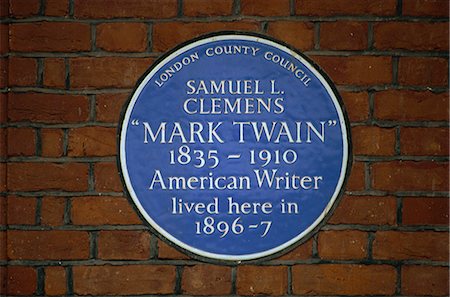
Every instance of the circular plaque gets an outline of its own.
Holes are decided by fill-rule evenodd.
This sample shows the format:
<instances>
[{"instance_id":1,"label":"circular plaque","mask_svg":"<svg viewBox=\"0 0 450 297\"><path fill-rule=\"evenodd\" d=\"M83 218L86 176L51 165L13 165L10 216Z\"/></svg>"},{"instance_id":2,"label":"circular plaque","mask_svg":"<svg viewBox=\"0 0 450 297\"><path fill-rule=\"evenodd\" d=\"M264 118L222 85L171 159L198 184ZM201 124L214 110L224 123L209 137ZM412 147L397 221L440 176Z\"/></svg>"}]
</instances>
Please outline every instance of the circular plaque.
<instances>
[{"instance_id":1,"label":"circular plaque","mask_svg":"<svg viewBox=\"0 0 450 297\"><path fill-rule=\"evenodd\" d=\"M221 32L196 39L180 45L156 61L138 83L124 110L119 127L119 166L124 184L140 215L163 238L192 255L210 261L246 261L277 255L310 237L325 221L342 193L351 162L349 124L340 99L332 83L320 69L300 53L282 43L261 35L247 33Z\"/></svg>"}]
</instances>

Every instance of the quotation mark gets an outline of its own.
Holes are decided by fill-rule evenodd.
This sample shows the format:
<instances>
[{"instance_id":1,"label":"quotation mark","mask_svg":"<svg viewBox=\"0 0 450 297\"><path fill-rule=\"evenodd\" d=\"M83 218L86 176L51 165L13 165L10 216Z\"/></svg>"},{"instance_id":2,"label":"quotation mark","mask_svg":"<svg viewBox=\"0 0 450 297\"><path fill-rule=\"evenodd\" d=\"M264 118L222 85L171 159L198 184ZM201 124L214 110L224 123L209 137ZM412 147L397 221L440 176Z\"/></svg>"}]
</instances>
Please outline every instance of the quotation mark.
<instances>
[{"instance_id":1,"label":"quotation mark","mask_svg":"<svg viewBox=\"0 0 450 297\"><path fill-rule=\"evenodd\" d=\"M328 126L332 127L330 126L336 126L337 124L337 120L328 120Z\"/></svg>"},{"instance_id":2,"label":"quotation mark","mask_svg":"<svg viewBox=\"0 0 450 297\"><path fill-rule=\"evenodd\" d=\"M137 119L135 119L131 121L131 125L136 126L140 125L139 124L139 120Z\"/></svg>"}]
</instances>

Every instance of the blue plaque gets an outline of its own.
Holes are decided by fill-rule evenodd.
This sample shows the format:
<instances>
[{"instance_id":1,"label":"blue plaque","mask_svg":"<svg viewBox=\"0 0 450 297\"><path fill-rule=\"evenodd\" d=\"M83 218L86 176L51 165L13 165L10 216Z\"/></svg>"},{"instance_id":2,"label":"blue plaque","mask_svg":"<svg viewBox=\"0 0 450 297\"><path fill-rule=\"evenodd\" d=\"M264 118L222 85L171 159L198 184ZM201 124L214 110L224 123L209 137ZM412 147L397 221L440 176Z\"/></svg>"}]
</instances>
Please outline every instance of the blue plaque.
<instances>
[{"instance_id":1,"label":"blue plaque","mask_svg":"<svg viewBox=\"0 0 450 297\"><path fill-rule=\"evenodd\" d=\"M119 161L122 178L128 192L139 213L160 236L195 257L211 261L246 261L276 255L309 238L325 221L342 193L351 162L349 124L339 96L331 82L322 71L303 55L284 44L261 35L247 33L221 32L196 39L180 45L156 61L138 83L123 113L119 130Z\"/></svg>"}]
</instances>

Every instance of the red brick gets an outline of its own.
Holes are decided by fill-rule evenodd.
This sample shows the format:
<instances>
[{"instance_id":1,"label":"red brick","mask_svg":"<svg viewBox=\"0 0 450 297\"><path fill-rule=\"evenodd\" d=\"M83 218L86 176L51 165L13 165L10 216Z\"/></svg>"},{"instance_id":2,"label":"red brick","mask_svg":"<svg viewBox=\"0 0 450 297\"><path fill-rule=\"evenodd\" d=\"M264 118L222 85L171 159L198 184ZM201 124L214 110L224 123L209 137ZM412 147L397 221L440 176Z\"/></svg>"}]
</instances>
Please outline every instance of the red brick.
<instances>
[{"instance_id":1,"label":"red brick","mask_svg":"<svg viewBox=\"0 0 450 297\"><path fill-rule=\"evenodd\" d=\"M401 85L437 86L447 86L448 82L448 60L445 58L438 58L432 57L428 58L420 57L401 57L399 61L398 70L398 80Z\"/></svg>"},{"instance_id":2,"label":"red brick","mask_svg":"<svg viewBox=\"0 0 450 297\"><path fill-rule=\"evenodd\" d=\"M373 255L374 259L402 260L413 259L422 259L440 261L448 261L448 251L449 245L447 232L434 232L430 231L420 232L381 231L380 231L377 231L375 237L373 244Z\"/></svg>"},{"instance_id":3,"label":"red brick","mask_svg":"<svg viewBox=\"0 0 450 297\"><path fill-rule=\"evenodd\" d=\"M10 15L16 18L23 18L38 15L40 7L40 1L38 0L11 0L9 1L10 9Z\"/></svg>"},{"instance_id":4,"label":"red brick","mask_svg":"<svg viewBox=\"0 0 450 297\"><path fill-rule=\"evenodd\" d=\"M403 11L403 15L412 16L427 16L444 17L448 17L449 13L449 4L448 0L403 0L402 7Z\"/></svg>"},{"instance_id":5,"label":"red brick","mask_svg":"<svg viewBox=\"0 0 450 297\"><path fill-rule=\"evenodd\" d=\"M287 21L277 21L275 22L270 22L268 26L268 34L289 44L300 50L311 50L314 46L314 25L309 22Z\"/></svg>"},{"instance_id":6,"label":"red brick","mask_svg":"<svg viewBox=\"0 0 450 297\"><path fill-rule=\"evenodd\" d=\"M231 293L231 268L223 266L203 265L196 265L194 266L188 266L184 268L182 278L181 288L183 293L189 295L202 295L206 296L217 295L227 295Z\"/></svg>"},{"instance_id":7,"label":"red brick","mask_svg":"<svg viewBox=\"0 0 450 297\"><path fill-rule=\"evenodd\" d=\"M301 260L310 259L312 256L312 249L313 239L309 239L309 240L304 243L303 243L291 251L284 255L276 259L281 260Z\"/></svg>"},{"instance_id":8,"label":"red brick","mask_svg":"<svg viewBox=\"0 0 450 297\"><path fill-rule=\"evenodd\" d=\"M52 197L42 197L41 216L41 224L48 226L59 226L64 224L64 217L66 202L66 198Z\"/></svg>"},{"instance_id":9,"label":"red brick","mask_svg":"<svg viewBox=\"0 0 450 297\"><path fill-rule=\"evenodd\" d=\"M286 16L290 15L290 0L279 0L275 1L269 0L241 0L241 14L245 15L264 16L264 17L271 16Z\"/></svg>"},{"instance_id":10,"label":"red brick","mask_svg":"<svg viewBox=\"0 0 450 297\"><path fill-rule=\"evenodd\" d=\"M87 259L89 256L89 237L87 232L81 231L56 231L58 230L46 231L16 230L8 230L8 255L11 259L24 260L66 260Z\"/></svg>"},{"instance_id":11,"label":"red brick","mask_svg":"<svg viewBox=\"0 0 450 297\"><path fill-rule=\"evenodd\" d=\"M157 23L153 25L153 51L160 52L164 52L178 44L193 38L202 34L208 33L213 31L230 30L259 31L260 27L259 23L247 21L241 22L210 22L206 23L202 22L192 22L188 23L174 22Z\"/></svg>"},{"instance_id":12,"label":"red brick","mask_svg":"<svg viewBox=\"0 0 450 297\"><path fill-rule=\"evenodd\" d=\"M369 103L368 94L365 92L340 92L346 109L351 122L364 121L368 119L369 115Z\"/></svg>"},{"instance_id":13,"label":"red brick","mask_svg":"<svg viewBox=\"0 0 450 297\"><path fill-rule=\"evenodd\" d=\"M7 266L0 266L0 276L1 274L0 281L0 294L5 295L7 294ZM0 2L0 5L1 5L2 5L3 2ZM0 6L0 10L1 9L1 6ZM1 10L0 11L1 12L2 12Z\"/></svg>"},{"instance_id":14,"label":"red brick","mask_svg":"<svg viewBox=\"0 0 450 297\"><path fill-rule=\"evenodd\" d=\"M1 25L0 23L0 54L6 54L9 50L9 24L2 23Z\"/></svg>"},{"instance_id":15,"label":"red brick","mask_svg":"<svg viewBox=\"0 0 450 297\"><path fill-rule=\"evenodd\" d=\"M6 192L7 190L6 180L7 180L6 176L7 168L7 164L5 163L0 163L0 191L2 192ZM1 206L2 200L6 200L4 199L0 199L0 209L1 211ZM0 222L2 221L0 217Z\"/></svg>"},{"instance_id":16,"label":"red brick","mask_svg":"<svg viewBox=\"0 0 450 297\"><path fill-rule=\"evenodd\" d=\"M373 188L378 190L399 191L427 191L447 191L449 174L448 169L448 163L428 161L417 162L411 161L394 161L390 162L373 163L372 167L372 178Z\"/></svg>"},{"instance_id":17,"label":"red brick","mask_svg":"<svg viewBox=\"0 0 450 297\"><path fill-rule=\"evenodd\" d=\"M367 49L368 45L368 24L361 22L340 21L336 22L327 22L321 23L320 28L320 49L341 50L363 50Z\"/></svg>"},{"instance_id":18,"label":"red brick","mask_svg":"<svg viewBox=\"0 0 450 297\"><path fill-rule=\"evenodd\" d=\"M42 156L47 157L61 157L63 154L63 143L64 133L62 129L41 129L41 142Z\"/></svg>"},{"instance_id":19,"label":"red brick","mask_svg":"<svg viewBox=\"0 0 450 297\"><path fill-rule=\"evenodd\" d=\"M129 17L136 18L169 18L177 16L177 0L75 0L74 13L75 17L80 18L105 18L109 19L114 18L125 18Z\"/></svg>"},{"instance_id":20,"label":"red brick","mask_svg":"<svg viewBox=\"0 0 450 297\"><path fill-rule=\"evenodd\" d=\"M349 176L346 188L347 190L352 191L364 190L365 188L365 166L363 162L353 162L353 163L350 176Z\"/></svg>"},{"instance_id":21,"label":"red brick","mask_svg":"<svg viewBox=\"0 0 450 297\"><path fill-rule=\"evenodd\" d=\"M279 266L239 266L237 269L237 274L236 289L238 295L269 295L276 296L285 295L287 292L287 267Z\"/></svg>"},{"instance_id":22,"label":"red brick","mask_svg":"<svg viewBox=\"0 0 450 297\"><path fill-rule=\"evenodd\" d=\"M66 72L64 59L60 58L48 58L44 60L44 65L43 82L45 86L63 88L65 87L66 79Z\"/></svg>"},{"instance_id":23,"label":"red brick","mask_svg":"<svg viewBox=\"0 0 450 297\"><path fill-rule=\"evenodd\" d=\"M30 156L35 155L36 151L36 134L34 128L7 128L7 134L8 156Z\"/></svg>"},{"instance_id":24,"label":"red brick","mask_svg":"<svg viewBox=\"0 0 450 297\"><path fill-rule=\"evenodd\" d=\"M294 294L305 295L391 295L395 293L396 285L396 271L394 267L387 265L367 265L345 264L324 264L320 265L297 265L292 268L292 289Z\"/></svg>"},{"instance_id":25,"label":"red brick","mask_svg":"<svg viewBox=\"0 0 450 297\"><path fill-rule=\"evenodd\" d=\"M4 88L7 87L8 83L8 59L4 58L0 58L0 88Z\"/></svg>"},{"instance_id":26,"label":"red brick","mask_svg":"<svg viewBox=\"0 0 450 297\"><path fill-rule=\"evenodd\" d=\"M150 66L153 60L154 59L148 58L109 57L108 57L82 57L78 58L74 58L70 60L71 78L71 88L129 88L134 86L138 79Z\"/></svg>"},{"instance_id":27,"label":"red brick","mask_svg":"<svg viewBox=\"0 0 450 297\"><path fill-rule=\"evenodd\" d=\"M89 101L86 96L74 95L45 94L41 93L10 93L8 103L8 116L11 122L26 121L49 123L74 123L87 121L89 117Z\"/></svg>"},{"instance_id":28,"label":"red brick","mask_svg":"<svg viewBox=\"0 0 450 297\"><path fill-rule=\"evenodd\" d=\"M66 272L64 267L58 266L50 266L45 268L45 288L44 288L46 295L54 296L57 295L66 295Z\"/></svg>"},{"instance_id":29,"label":"red brick","mask_svg":"<svg viewBox=\"0 0 450 297\"><path fill-rule=\"evenodd\" d=\"M375 118L383 120L416 121L424 120L433 121L448 121L449 117L449 93L441 93L437 94L427 91L388 90L376 93L374 103L374 114Z\"/></svg>"},{"instance_id":30,"label":"red brick","mask_svg":"<svg viewBox=\"0 0 450 297\"><path fill-rule=\"evenodd\" d=\"M394 155L395 151L395 144L396 142L395 137L396 133L394 128L382 128L374 126L357 126L352 128L352 132L353 152L356 155Z\"/></svg>"},{"instance_id":31,"label":"red brick","mask_svg":"<svg viewBox=\"0 0 450 297\"><path fill-rule=\"evenodd\" d=\"M67 16L69 11L69 1L67 0L46 0L45 9L45 15L50 16Z\"/></svg>"},{"instance_id":32,"label":"red brick","mask_svg":"<svg viewBox=\"0 0 450 297\"><path fill-rule=\"evenodd\" d=\"M233 6L233 0L184 0L183 5L183 14L186 16L191 16L195 17L204 16L220 16L231 15Z\"/></svg>"},{"instance_id":33,"label":"red brick","mask_svg":"<svg viewBox=\"0 0 450 297\"><path fill-rule=\"evenodd\" d=\"M126 93L125 94L121 93L122 94L102 94L96 96L96 120L101 122L118 123L119 119L123 106L128 98L130 94Z\"/></svg>"},{"instance_id":34,"label":"red brick","mask_svg":"<svg viewBox=\"0 0 450 297\"><path fill-rule=\"evenodd\" d=\"M96 163L94 167L95 182L95 188L97 191L104 192L112 191L115 192L122 192L123 188L122 184L120 180L117 168L116 163Z\"/></svg>"},{"instance_id":35,"label":"red brick","mask_svg":"<svg viewBox=\"0 0 450 297\"><path fill-rule=\"evenodd\" d=\"M7 221L9 225L35 225L36 219L36 207L37 203L35 198L15 197L11 196L7 198Z\"/></svg>"},{"instance_id":36,"label":"red brick","mask_svg":"<svg viewBox=\"0 0 450 297\"><path fill-rule=\"evenodd\" d=\"M160 240L158 240L158 258L161 259L189 259L189 257L185 254L180 252L176 249L167 244Z\"/></svg>"},{"instance_id":37,"label":"red brick","mask_svg":"<svg viewBox=\"0 0 450 297\"><path fill-rule=\"evenodd\" d=\"M447 296L449 292L449 271L448 267L443 267L411 265L403 266L402 267L401 277L402 281L401 291L402 295L413 295L442 296Z\"/></svg>"},{"instance_id":38,"label":"red brick","mask_svg":"<svg viewBox=\"0 0 450 297\"><path fill-rule=\"evenodd\" d=\"M0 128L0 157L5 158L7 158L8 154L7 141L7 128ZM0 164L2 164L1 162Z\"/></svg>"},{"instance_id":39,"label":"red brick","mask_svg":"<svg viewBox=\"0 0 450 297\"><path fill-rule=\"evenodd\" d=\"M75 294L80 295L117 295L164 294L169 294L174 293L176 273L175 266L159 265L134 265L118 266L104 265L102 266L77 266L73 267L73 289Z\"/></svg>"},{"instance_id":40,"label":"red brick","mask_svg":"<svg viewBox=\"0 0 450 297\"><path fill-rule=\"evenodd\" d=\"M102 127L82 127L80 128L75 128L70 130L69 133L68 156L112 156L116 154L116 128Z\"/></svg>"},{"instance_id":41,"label":"red brick","mask_svg":"<svg viewBox=\"0 0 450 297\"><path fill-rule=\"evenodd\" d=\"M97 25L96 42L97 47L106 51L117 52L142 52L146 50L148 44L147 37L147 26L143 23L105 23Z\"/></svg>"},{"instance_id":42,"label":"red brick","mask_svg":"<svg viewBox=\"0 0 450 297\"><path fill-rule=\"evenodd\" d=\"M440 155L445 156L449 155L449 128L428 128L406 127L402 127L400 134L400 143L401 153L405 155L431 155L435 156Z\"/></svg>"},{"instance_id":43,"label":"red brick","mask_svg":"<svg viewBox=\"0 0 450 297\"><path fill-rule=\"evenodd\" d=\"M395 15L396 11L396 0L361 0L357 1L349 0L296 0L296 15L303 15L329 16L336 15L366 15L389 16Z\"/></svg>"},{"instance_id":44,"label":"red brick","mask_svg":"<svg viewBox=\"0 0 450 297\"><path fill-rule=\"evenodd\" d=\"M125 260L144 260L150 258L150 236L148 232L142 231L101 231L98 235L98 258L102 259Z\"/></svg>"},{"instance_id":45,"label":"red brick","mask_svg":"<svg viewBox=\"0 0 450 297\"><path fill-rule=\"evenodd\" d=\"M402 225L448 225L449 219L449 198L439 198L435 197L431 198L422 197L413 197L411 198L403 198L402 219Z\"/></svg>"},{"instance_id":46,"label":"red brick","mask_svg":"<svg viewBox=\"0 0 450 297\"><path fill-rule=\"evenodd\" d=\"M9 163L8 166L7 181L9 190L14 191L29 191L52 190L77 191L88 191L88 164L74 163L64 163L60 164L54 163Z\"/></svg>"},{"instance_id":47,"label":"red brick","mask_svg":"<svg viewBox=\"0 0 450 297\"><path fill-rule=\"evenodd\" d=\"M118 197L79 197L72 199L71 216L71 220L74 225L118 225L143 224L126 198Z\"/></svg>"},{"instance_id":48,"label":"red brick","mask_svg":"<svg viewBox=\"0 0 450 297\"><path fill-rule=\"evenodd\" d=\"M8 94L4 93L0 93L0 123L6 123L7 121L7 104Z\"/></svg>"},{"instance_id":49,"label":"red brick","mask_svg":"<svg viewBox=\"0 0 450 297\"><path fill-rule=\"evenodd\" d=\"M32 295L36 292L37 288L37 274L36 270L32 267L18 266L7 266L7 280L6 289L7 295Z\"/></svg>"},{"instance_id":50,"label":"red brick","mask_svg":"<svg viewBox=\"0 0 450 297\"><path fill-rule=\"evenodd\" d=\"M396 221L396 197L358 196L344 196L335 210L328 223L331 224L349 224L372 225L395 225Z\"/></svg>"},{"instance_id":51,"label":"red brick","mask_svg":"<svg viewBox=\"0 0 450 297\"><path fill-rule=\"evenodd\" d=\"M411 22L379 22L374 25L374 44L375 48L383 50L399 49L414 50L447 50L449 38L448 35L448 23L433 23Z\"/></svg>"},{"instance_id":52,"label":"red brick","mask_svg":"<svg viewBox=\"0 0 450 297\"><path fill-rule=\"evenodd\" d=\"M0 239L2 243L2 244L0 247L0 260L8 261L7 255L7 252L5 246L5 244L7 240L7 232L5 231L0 231ZM0 270L0 276L3 276L1 277L0 278L0 285L3 280L2 279L4 275L3 273L2 275ZM1 212L2 216L6 216L6 214L2 213ZM1 284L0 286L0 292L4 293L1 290ZM5 200L5 198L0 198L3 200Z\"/></svg>"},{"instance_id":53,"label":"red brick","mask_svg":"<svg viewBox=\"0 0 450 297\"><path fill-rule=\"evenodd\" d=\"M3 1L5 0L1 1L0 2L0 16L3 17L8 17L9 15L9 1Z\"/></svg>"},{"instance_id":54,"label":"red brick","mask_svg":"<svg viewBox=\"0 0 450 297\"><path fill-rule=\"evenodd\" d=\"M37 81L37 64L35 59L31 58L9 57L9 86L35 86Z\"/></svg>"},{"instance_id":55,"label":"red brick","mask_svg":"<svg viewBox=\"0 0 450 297\"><path fill-rule=\"evenodd\" d=\"M91 33L89 24L70 22L36 22L34 23L18 23L10 24L10 48L12 51L25 52L29 51L48 52L69 52L88 51L91 49L90 40Z\"/></svg>"},{"instance_id":56,"label":"red brick","mask_svg":"<svg viewBox=\"0 0 450 297\"><path fill-rule=\"evenodd\" d=\"M351 260L352 259L362 259L367 257L368 236L366 232L352 230L348 231L344 230L345 231L323 231L319 233L318 242L318 253L320 258L325 259Z\"/></svg>"},{"instance_id":57,"label":"red brick","mask_svg":"<svg viewBox=\"0 0 450 297\"><path fill-rule=\"evenodd\" d=\"M312 58L331 78L336 84L347 85L360 85L358 86L387 84L392 82L392 72L391 57L372 56L350 56L346 57L342 56L314 56Z\"/></svg>"}]
</instances>

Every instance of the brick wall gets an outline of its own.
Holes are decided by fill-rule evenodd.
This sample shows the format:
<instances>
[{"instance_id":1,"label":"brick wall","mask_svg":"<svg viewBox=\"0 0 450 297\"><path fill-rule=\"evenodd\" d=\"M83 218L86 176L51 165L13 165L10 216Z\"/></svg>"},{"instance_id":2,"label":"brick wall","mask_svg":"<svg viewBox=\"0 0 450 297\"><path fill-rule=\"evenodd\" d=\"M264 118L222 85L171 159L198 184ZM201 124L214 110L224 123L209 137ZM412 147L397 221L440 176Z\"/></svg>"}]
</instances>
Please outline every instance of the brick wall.
<instances>
[{"instance_id":1,"label":"brick wall","mask_svg":"<svg viewBox=\"0 0 450 297\"><path fill-rule=\"evenodd\" d=\"M405 296L428 295L439 296L448 295L448 122L449 118L448 69L448 0L103 0L1 0L0 90L0 210L0 270L2 295L139 295L143 294L220 295L388 295ZM218 30L241 30L264 33L291 44L313 59L332 77L343 97L352 124L354 163L345 196L326 226L310 240L284 256L255 265L217 266L195 261L158 240L140 220L125 197L116 168L116 128L121 107L138 78L158 56L175 45L198 35Z\"/></svg>"}]
</instances>

